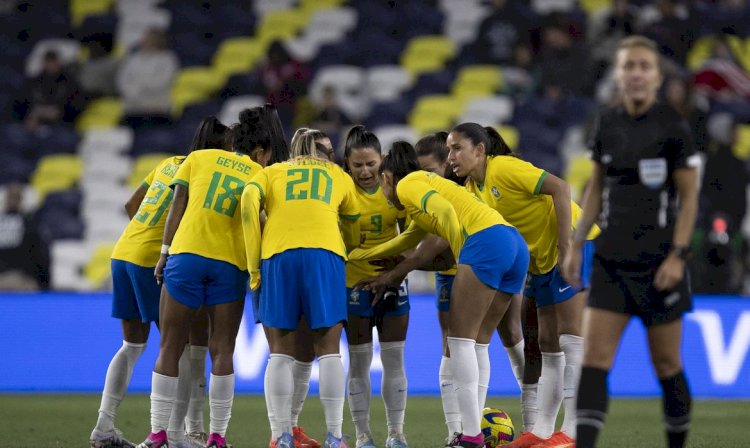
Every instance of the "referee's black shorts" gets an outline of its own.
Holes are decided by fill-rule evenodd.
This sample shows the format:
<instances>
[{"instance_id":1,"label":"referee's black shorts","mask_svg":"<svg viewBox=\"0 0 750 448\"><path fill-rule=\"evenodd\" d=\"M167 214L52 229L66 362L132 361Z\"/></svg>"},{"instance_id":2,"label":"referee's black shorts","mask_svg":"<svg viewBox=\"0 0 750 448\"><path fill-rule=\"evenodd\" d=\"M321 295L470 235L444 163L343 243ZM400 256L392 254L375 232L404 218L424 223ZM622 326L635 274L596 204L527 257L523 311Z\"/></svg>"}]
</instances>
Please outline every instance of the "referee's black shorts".
<instances>
[{"instance_id":1,"label":"referee's black shorts","mask_svg":"<svg viewBox=\"0 0 750 448\"><path fill-rule=\"evenodd\" d=\"M693 309L689 277L686 269L683 280L670 291L657 291L653 284L658 264L639 269L624 266L616 260L604 259L595 254L592 270L591 287L588 299L588 306L596 308L639 317L646 327L670 322L681 318L684 313Z\"/></svg>"}]
</instances>

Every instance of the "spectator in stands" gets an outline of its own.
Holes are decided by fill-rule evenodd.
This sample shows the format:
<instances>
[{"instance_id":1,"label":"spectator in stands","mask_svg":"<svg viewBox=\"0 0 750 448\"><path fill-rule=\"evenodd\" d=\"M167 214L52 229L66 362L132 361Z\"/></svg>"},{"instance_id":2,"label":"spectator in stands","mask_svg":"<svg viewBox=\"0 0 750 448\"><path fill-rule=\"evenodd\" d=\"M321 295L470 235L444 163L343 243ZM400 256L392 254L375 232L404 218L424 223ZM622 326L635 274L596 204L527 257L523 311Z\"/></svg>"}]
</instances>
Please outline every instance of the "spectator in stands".
<instances>
[{"instance_id":1,"label":"spectator in stands","mask_svg":"<svg viewBox=\"0 0 750 448\"><path fill-rule=\"evenodd\" d=\"M573 38L569 32L570 26L566 24L566 19L561 17L552 17L542 30L542 45L539 56L542 74L543 85L548 80L554 80L555 85L559 86L564 94L581 95L586 93L590 90L589 75L589 62L585 51L581 45L574 45Z\"/></svg>"},{"instance_id":2,"label":"spectator in stands","mask_svg":"<svg viewBox=\"0 0 750 448\"><path fill-rule=\"evenodd\" d=\"M23 213L21 209L23 188L21 184L13 183L6 186L5 211L0 214L0 291L33 291L41 289L45 290L49 288L49 255L47 247L40 236L35 221L27 214Z\"/></svg>"},{"instance_id":3,"label":"spectator in stands","mask_svg":"<svg viewBox=\"0 0 750 448\"><path fill-rule=\"evenodd\" d=\"M693 32L695 26L691 23L689 14L686 9L677 4L676 0L656 0L655 3L656 12L654 20L644 26L642 33L657 42L660 48L661 53L681 65L685 65L687 53L692 43L694 37ZM644 18L648 21L648 17Z\"/></svg>"},{"instance_id":4,"label":"spectator in stands","mask_svg":"<svg viewBox=\"0 0 750 448\"><path fill-rule=\"evenodd\" d=\"M710 58L705 61L699 70L695 73L694 82L697 91L717 101L725 102L750 101L750 75L743 68L724 39L716 38Z\"/></svg>"},{"instance_id":5,"label":"spectator in stands","mask_svg":"<svg viewBox=\"0 0 750 448\"><path fill-rule=\"evenodd\" d=\"M166 46L166 36L162 30L152 28L145 32L137 49L126 58L121 65L117 74L117 87L122 97L123 105L127 123L135 128L145 125L157 125L169 122L171 84L180 66L176 54Z\"/></svg>"},{"instance_id":6,"label":"spectator in stands","mask_svg":"<svg viewBox=\"0 0 750 448\"><path fill-rule=\"evenodd\" d=\"M338 104L334 87L329 85L323 88L321 100L317 107L316 115L313 121L313 128L321 130L330 137L331 141L338 142L344 127L350 126L353 122L345 113Z\"/></svg>"},{"instance_id":7,"label":"spectator in stands","mask_svg":"<svg viewBox=\"0 0 750 448\"><path fill-rule=\"evenodd\" d=\"M81 111L82 107L78 84L72 76L65 70L58 54L54 51L50 50L43 55L43 64L41 73L36 77L27 80L21 92L21 96L15 101L14 110L16 117L23 122L28 129L35 130L41 126L55 124L62 122L71 123Z\"/></svg>"},{"instance_id":8,"label":"spectator in stands","mask_svg":"<svg viewBox=\"0 0 750 448\"><path fill-rule=\"evenodd\" d=\"M518 98L530 95L537 90L540 81L541 73L539 65L535 62L533 52L531 46L526 42L517 44L514 50L514 58L512 66L503 67L503 84L502 93L508 94Z\"/></svg>"},{"instance_id":9,"label":"spectator in stands","mask_svg":"<svg viewBox=\"0 0 750 448\"><path fill-rule=\"evenodd\" d=\"M86 37L82 40L89 52L89 59L82 64L79 70L78 76L78 80L85 94L91 97L108 96L116 96L116 90L115 80L117 76L119 61L117 58L111 55L113 44L113 37L111 33L97 33Z\"/></svg>"},{"instance_id":10,"label":"spectator in stands","mask_svg":"<svg viewBox=\"0 0 750 448\"><path fill-rule=\"evenodd\" d=\"M623 38L634 34L636 29L638 10L636 6L630 4L630 0L614 0L611 6L594 15L590 20L587 37L591 50L591 57L595 65L596 77L599 78L611 63L618 43Z\"/></svg>"},{"instance_id":11,"label":"spectator in stands","mask_svg":"<svg viewBox=\"0 0 750 448\"><path fill-rule=\"evenodd\" d=\"M664 93L666 103L672 106L687 122L692 130L693 140L696 150L700 152L705 151L706 139L706 122L707 116L703 107L699 103L701 99L693 95L691 83L681 77L673 77L666 82L666 87Z\"/></svg>"},{"instance_id":12,"label":"spectator in stands","mask_svg":"<svg viewBox=\"0 0 750 448\"><path fill-rule=\"evenodd\" d=\"M518 44L526 44L530 43L529 30L533 28L533 15L523 1L513 0L493 0L494 10L491 15L485 18L480 25L476 40L472 46L476 62L488 64L509 65L514 62L514 50Z\"/></svg>"},{"instance_id":13,"label":"spectator in stands","mask_svg":"<svg viewBox=\"0 0 750 448\"><path fill-rule=\"evenodd\" d=\"M309 70L302 62L293 59L281 41L273 41L269 47L266 60L261 67L261 79L267 103L273 104L277 109L282 122L288 125L292 121L297 100L306 93Z\"/></svg>"}]
</instances>

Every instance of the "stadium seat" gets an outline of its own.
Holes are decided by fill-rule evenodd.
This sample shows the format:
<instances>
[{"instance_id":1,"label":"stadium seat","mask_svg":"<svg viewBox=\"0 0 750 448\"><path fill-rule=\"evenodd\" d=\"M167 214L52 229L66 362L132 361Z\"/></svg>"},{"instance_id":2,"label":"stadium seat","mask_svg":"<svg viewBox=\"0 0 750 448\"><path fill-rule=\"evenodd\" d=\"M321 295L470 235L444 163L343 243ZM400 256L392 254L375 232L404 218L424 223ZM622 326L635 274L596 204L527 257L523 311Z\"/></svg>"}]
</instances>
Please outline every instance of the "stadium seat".
<instances>
[{"instance_id":1,"label":"stadium seat","mask_svg":"<svg viewBox=\"0 0 750 448\"><path fill-rule=\"evenodd\" d=\"M341 7L339 8L325 9L316 12L312 17L308 26L308 30L313 28L328 29L335 29L345 33L351 31L356 27L358 18L357 12L354 8L348 7Z\"/></svg>"},{"instance_id":2,"label":"stadium seat","mask_svg":"<svg viewBox=\"0 0 750 448\"><path fill-rule=\"evenodd\" d=\"M83 163L80 157L74 155L62 154L48 156L41 158L32 177L31 183L36 190L40 198L44 198L48 193L56 191L67 190L77 183L81 176L83 168Z\"/></svg>"},{"instance_id":3,"label":"stadium seat","mask_svg":"<svg viewBox=\"0 0 750 448\"><path fill-rule=\"evenodd\" d=\"M450 95L427 95L418 99L413 109L412 113L427 113L442 114L454 118L460 115L463 111L464 105L460 98Z\"/></svg>"},{"instance_id":4,"label":"stadium seat","mask_svg":"<svg viewBox=\"0 0 750 448\"><path fill-rule=\"evenodd\" d=\"M463 2L449 2L441 8L446 16L443 25L443 34L450 37L458 46L473 42L475 40L482 20L490 13L491 9L477 1L471 2L475 4L468 5Z\"/></svg>"},{"instance_id":5,"label":"stadium seat","mask_svg":"<svg viewBox=\"0 0 750 448\"><path fill-rule=\"evenodd\" d=\"M137 44L145 32L152 28L163 30L169 29L172 19L171 12L162 8L141 5L139 6L127 6L131 2L124 2L120 1L118 5L119 20L117 30L115 34L117 38L116 46L125 51L130 49Z\"/></svg>"},{"instance_id":6,"label":"stadium seat","mask_svg":"<svg viewBox=\"0 0 750 448\"><path fill-rule=\"evenodd\" d=\"M108 181L109 183L116 182L122 182L128 177L132 170L131 168L132 162L130 157L119 155L115 153L107 152L91 152L84 155L83 181L96 180Z\"/></svg>"},{"instance_id":7,"label":"stadium seat","mask_svg":"<svg viewBox=\"0 0 750 448\"><path fill-rule=\"evenodd\" d=\"M118 210L108 209L101 210L99 209L84 209L85 228L84 239L91 242L95 242L116 241L119 237L127 225L129 221L123 207Z\"/></svg>"},{"instance_id":8,"label":"stadium seat","mask_svg":"<svg viewBox=\"0 0 750 448\"><path fill-rule=\"evenodd\" d=\"M456 50L454 42L448 38L443 36L420 36L410 40L405 51L401 54L401 65L411 72L416 75L425 72L438 70L445 66L446 62L454 56Z\"/></svg>"},{"instance_id":9,"label":"stadium seat","mask_svg":"<svg viewBox=\"0 0 750 448\"><path fill-rule=\"evenodd\" d=\"M493 65L473 65L466 66L459 70L454 86L480 86L484 87L490 91L496 91L502 87L502 75L498 67Z\"/></svg>"},{"instance_id":10,"label":"stadium seat","mask_svg":"<svg viewBox=\"0 0 750 448\"><path fill-rule=\"evenodd\" d=\"M80 291L90 289L90 284L83 274L83 267L90 257L93 249L92 244L77 240L60 240L54 242L51 246L52 273L51 284L52 288L56 290L69 290Z\"/></svg>"},{"instance_id":11,"label":"stadium seat","mask_svg":"<svg viewBox=\"0 0 750 448\"><path fill-rule=\"evenodd\" d=\"M179 117L186 106L192 104L208 99L225 84L226 78L212 67L190 67L180 71L175 80L172 87L172 112L174 116Z\"/></svg>"},{"instance_id":12,"label":"stadium seat","mask_svg":"<svg viewBox=\"0 0 750 448\"><path fill-rule=\"evenodd\" d=\"M735 133L735 139L732 150L735 156L741 160L747 161L750 157L750 125L746 124L737 126Z\"/></svg>"},{"instance_id":13,"label":"stadium seat","mask_svg":"<svg viewBox=\"0 0 750 448\"><path fill-rule=\"evenodd\" d=\"M71 21L74 27L80 26L88 16L108 14L114 4L114 0L72 0L69 5L70 9Z\"/></svg>"},{"instance_id":14,"label":"stadium seat","mask_svg":"<svg viewBox=\"0 0 750 448\"><path fill-rule=\"evenodd\" d=\"M464 122L475 122L485 126L492 126L509 122L513 115L513 110L514 104L511 98L503 96L497 96L493 97L479 98L468 101L466 105L465 110L459 121Z\"/></svg>"},{"instance_id":15,"label":"stadium seat","mask_svg":"<svg viewBox=\"0 0 750 448\"><path fill-rule=\"evenodd\" d=\"M532 9L541 16L545 16L549 14L560 12L564 13L574 10L576 6L577 0L531 0Z\"/></svg>"},{"instance_id":16,"label":"stadium seat","mask_svg":"<svg viewBox=\"0 0 750 448\"><path fill-rule=\"evenodd\" d=\"M133 140L133 130L128 127L116 127L109 129L93 129L86 132L80 145L79 152L85 157L87 153L96 152L106 152L119 153L127 151L131 147Z\"/></svg>"},{"instance_id":17,"label":"stadium seat","mask_svg":"<svg viewBox=\"0 0 750 448\"><path fill-rule=\"evenodd\" d=\"M390 125L377 128L373 131L380 141L383 155L387 154L390 150L392 143L399 140L404 140L412 144L415 144L419 137L416 130L409 126L399 125Z\"/></svg>"},{"instance_id":18,"label":"stadium seat","mask_svg":"<svg viewBox=\"0 0 750 448\"><path fill-rule=\"evenodd\" d=\"M495 128L500 134L508 146L513 150L517 150L520 138L520 135L518 129L512 126L508 125L503 125L499 126L495 126Z\"/></svg>"},{"instance_id":19,"label":"stadium seat","mask_svg":"<svg viewBox=\"0 0 750 448\"><path fill-rule=\"evenodd\" d=\"M296 5L296 0L255 0L253 3L253 9L256 14L260 16L264 16L269 13L279 10L287 10L292 8Z\"/></svg>"},{"instance_id":20,"label":"stadium seat","mask_svg":"<svg viewBox=\"0 0 750 448\"><path fill-rule=\"evenodd\" d=\"M102 289L111 278L110 259L115 243L100 243L95 248L90 258L84 268L84 274L89 283L96 289Z\"/></svg>"},{"instance_id":21,"label":"stadium seat","mask_svg":"<svg viewBox=\"0 0 750 448\"><path fill-rule=\"evenodd\" d=\"M328 86L333 87L340 106L348 116L355 120L367 114L368 110L368 102L366 88L367 87L366 78L364 70L356 66L342 65L332 65L319 70L310 84L309 92L310 96L314 103L319 103L322 96L323 89Z\"/></svg>"},{"instance_id":22,"label":"stadium seat","mask_svg":"<svg viewBox=\"0 0 750 448\"><path fill-rule=\"evenodd\" d=\"M123 112L122 105L119 98L101 98L91 101L83 112L77 117L75 126L77 131L82 134L95 129L108 129L118 126L122 118Z\"/></svg>"},{"instance_id":23,"label":"stadium seat","mask_svg":"<svg viewBox=\"0 0 750 448\"><path fill-rule=\"evenodd\" d=\"M256 38L242 37L234 37L236 38L225 39L220 45L213 58L213 66L223 77L227 78L234 74L250 71L258 60L263 57L263 48L260 42Z\"/></svg>"},{"instance_id":24,"label":"stadium seat","mask_svg":"<svg viewBox=\"0 0 750 448\"><path fill-rule=\"evenodd\" d=\"M277 39L288 39L293 37L303 29L309 21L311 16L311 12L298 9L292 9L290 10L278 10L267 13L263 18L256 30L256 38L263 44L264 48L273 41Z\"/></svg>"},{"instance_id":25,"label":"stadium seat","mask_svg":"<svg viewBox=\"0 0 750 448\"><path fill-rule=\"evenodd\" d=\"M583 190L585 185L591 176L592 170L592 163L590 159L585 153L582 153L570 159L568 163L564 178L571 185L571 193L573 200L579 201L582 197Z\"/></svg>"},{"instance_id":26,"label":"stadium seat","mask_svg":"<svg viewBox=\"0 0 750 448\"><path fill-rule=\"evenodd\" d=\"M45 39L38 42L36 44L26 60L26 67L25 72L28 77L35 77L41 73L43 62L43 57L46 52L51 51L57 52L61 62L65 65L77 63L80 50L80 45L78 41L70 39L55 38L57 39Z\"/></svg>"},{"instance_id":27,"label":"stadium seat","mask_svg":"<svg viewBox=\"0 0 750 448\"><path fill-rule=\"evenodd\" d=\"M725 38L733 54L737 59L742 67L747 71L750 71L750 38L744 39L739 36L729 34L725 34Z\"/></svg>"},{"instance_id":28,"label":"stadium seat","mask_svg":"<svg viewBox=\"0 0 750 448\"><path fill-rule=\"evenodd\" d=\"M255 107L263 106L265 102L263 98L259 96L249 95L241 96L233 97L225 101L217 117L226 127L238 122L239 114L242 110Z\"/></svg>"},{"instance_id":29,"label":"stadium seat","mask_svg":"<svg viewBox=\"0 0 750 448\"><path fill-rule=\"evenodd\" d=\"M345 0L300 0L299 4L299 8L305 11L316 11L330 9L335 8L343 4Z\"/></svg>"},{"instance_id":30,"label":"stadium seat","mask_svg":"<svg viewBox=\"0 0 750 448\"><path fill-rule=\"evenodd\" d=\"M152 170L156 167L158 163L168 157L174 156L174 154L164 153L154 153L140 156L134 162L132 171L128 179L128 186L134 190L139 187L145 178L149 173Z\"/></svg>"},{"instance_id":31,"label":"stadium seat","mask_svg":"<svg viewBox=\"0 0 750 448\"><path fill-rule=\"evenodd\" d=\"M713 35L698 37L688 52L686 60L687 67L692 70L698 70L710 56L716 39Z\"/></svg>"},{"instance_id":32,"label":"stadium seat","mask_svg":"<svg viewBox=\"0 0 750 448\"><path fill-rule=\"evenodd\" d=\"M579 0L579 6L585 11L587 16L592 17L606 8L610 7L612 3L612 0Z\"/></svg>"},{"instance_id":33,"label":"stadium seat","mask_svg":"<svg viewBox=\"0 0 750 448\"><path fill-rule=\"evenodd\" d=\"M367 72L367 83L371 101L376 102L385 102L397 100L404 91L409 88L412 82L412 78L410 73L402 67L397 65L377 65L369 68Z\"/></svg>"}]
</instances>

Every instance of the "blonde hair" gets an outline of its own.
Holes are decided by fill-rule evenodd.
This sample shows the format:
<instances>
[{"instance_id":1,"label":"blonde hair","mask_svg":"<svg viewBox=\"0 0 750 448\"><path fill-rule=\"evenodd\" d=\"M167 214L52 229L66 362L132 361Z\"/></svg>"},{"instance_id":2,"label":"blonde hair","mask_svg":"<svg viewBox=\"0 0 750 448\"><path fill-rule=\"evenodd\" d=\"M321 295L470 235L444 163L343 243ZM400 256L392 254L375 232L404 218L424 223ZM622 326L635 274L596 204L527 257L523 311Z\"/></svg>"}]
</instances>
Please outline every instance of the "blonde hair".
<instances>
[{"instance_id":1,"label":"blonde hair","mask_svg":"<svg viewBox=\"0 0 750 448\"><path fill-rule=\"evenodd\" d=\"M315 129L299 128L295 133L292 139L291 146L291 158L308 157L318 158L328 161L329 157L325 147L315 141L320 138L320 131Z\"/></svg>"},{"instance_id":2,"label":"blonde hair","mask_svg":"<svg viewBox=\"0 0 750 448\"><path fill-rule=\"evenodd\" d=\"M633 35L620 40L618 44L617 51L636 48L642 48L652 51L657 60L657 66L661 74L664 73L664 67L661 54L657 43L653 40L642 35Z\"/></svg>"}]
</instances>

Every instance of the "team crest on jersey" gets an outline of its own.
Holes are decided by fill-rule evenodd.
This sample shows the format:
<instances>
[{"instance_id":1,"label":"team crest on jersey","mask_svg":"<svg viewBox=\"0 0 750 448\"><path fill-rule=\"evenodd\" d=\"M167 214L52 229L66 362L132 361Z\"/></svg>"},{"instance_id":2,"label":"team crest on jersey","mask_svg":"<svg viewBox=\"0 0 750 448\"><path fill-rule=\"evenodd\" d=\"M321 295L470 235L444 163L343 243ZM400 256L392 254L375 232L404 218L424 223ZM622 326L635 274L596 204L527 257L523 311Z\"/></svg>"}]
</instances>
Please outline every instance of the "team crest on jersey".
<instances>
[{"instance_id":1,"label":"team crest on jersey","mask_svg":"<svg viewBox=\"0 0 750 448\"><path fill-rule=\"evenodd\" d=\"M360 295L359 290L355 289L354 288L350 294L350 299L349 303L352 305L359 305L359 301Z\"/></svg>"},{"instance_id":2,"label":"team crest on jersey","mask_svg":"<svg viewBox=\"0 0 750 448\"><path fill-rule=\"evenodd\" d=\"M658 189L663 185L667 178L667 162L665 158L656 158L652 159L643 159L639 160L638 167L639 177L642 184L651 189Z\"/></svg>"},{"instance_id":3,"label":"team crest on jersey","mask_svg":"<svg viewBox=\"0 0 750 448\"><path fill-rule=\"evenodd\" d=\"M500 198L500 192L496 186L493 186L491 189L491 191L494 197L496 198Z\"/></svg>"}]
</instances>

